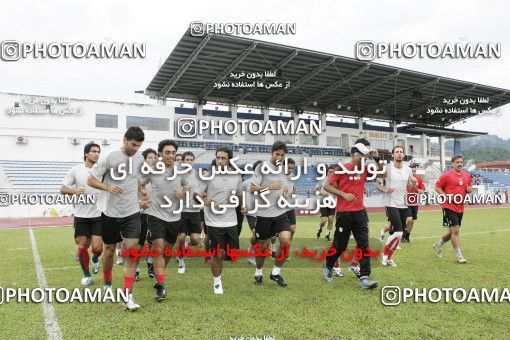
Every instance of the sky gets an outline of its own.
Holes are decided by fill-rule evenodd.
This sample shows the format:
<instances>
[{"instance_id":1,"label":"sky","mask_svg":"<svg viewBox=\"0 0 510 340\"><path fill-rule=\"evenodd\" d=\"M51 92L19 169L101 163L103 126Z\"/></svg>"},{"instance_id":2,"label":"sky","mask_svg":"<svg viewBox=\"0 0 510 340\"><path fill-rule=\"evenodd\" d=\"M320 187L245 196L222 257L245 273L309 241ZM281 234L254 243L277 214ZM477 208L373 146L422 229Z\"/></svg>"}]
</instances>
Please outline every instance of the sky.
<instances>
[{"instance_id":1,"label":"sky","mask_svg":"<svg viewBox=\"0 0 510 340\"><path fill-rule=\"evenodd\" d=\"M356 41L371 40L376 42L501 43L501 57L486 59L379 58L373 61L380 63L441 76L503 88L510 89L510 22L508 18L510 3L503 1L370 1L306 1L302 0L286 1L150 1L61 1L2 1L0 3L0 41L11 40L22 42L133 42L146 43L146 57L135 59L37 59L29 58L13 62L0 61L0 92L7 92L143 103L155 103L150 98L133 91L144 90L189 26L194 21L217 23L296 23L296 35L254 35L248 37L272 42L350 57L354 57ZM486 132L510 139L510 105L506 105L499 114L479 116L453 126L458 129Z\"/></svg>"}]
</instances>

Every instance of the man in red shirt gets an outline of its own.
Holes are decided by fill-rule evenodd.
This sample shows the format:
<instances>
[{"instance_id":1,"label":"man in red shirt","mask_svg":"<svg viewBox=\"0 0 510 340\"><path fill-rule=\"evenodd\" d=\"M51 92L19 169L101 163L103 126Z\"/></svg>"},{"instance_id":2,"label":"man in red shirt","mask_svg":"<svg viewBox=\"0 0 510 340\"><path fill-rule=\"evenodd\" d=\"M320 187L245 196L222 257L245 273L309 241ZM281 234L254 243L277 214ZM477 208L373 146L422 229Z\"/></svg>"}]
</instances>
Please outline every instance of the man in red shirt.
<instances>
[{"instance_id":1,"label":"man in red shirt","mask_svg":"<svg viewBox=\"0 0 510 340\"><path fill-rule=\"evenodd\" d=\"M366 181L369 167L361 166L362 161L365 161L370 153L377 164L378 171L382 169L382 164L380 164L377 150L368 148L369 142L363 138L357 140L355 144L351 149L351 162L343 164L343 169L337 167L335 173L329 177L327 182L324 186L324 190L332 194L337 196L336 219L336 223L333 244L333 248L337 251L332 255L327 257L323 272L324 277L327 282L333 282L333 268L336 261L346 249L352 231L352 233L359 247L364 252L360 263L360 287L364 289L377 288L378 282L370 280L370 257L366 255L371 252L369 249L368 226L368 216L363 203L363 199Z\"/></svg>"},{"instance_id":2,"label":"man in red shirt","mask_svg":"<svg viewBox=\"0 0 510 340\"><path fill-rule=\"evenodd\" d=\"M443 236L433 247L436 252L436 256L441 257L441 249L443 245L451 239L457 258L457 263L466 263L466 259L463 256L460 247L460 238L459 233L464 210L464 198L466 194L471 192L472 188L471 176L466 172L462 170L463 164L463 155L456 155L452 157L453 170L443 173L436 183L435 187L435 191L439 194L447 196L443 205L442 203L443 213L443 226L448 227L448 231Z\"/></svg>"},{"instance_id":3,"label":"man in red shirt","mask_svg":"<svg viewBox=\"0 0 510 340\"><path fill-rule=\"evenodd\" d=\"M414 205L412 206L408 206L407 213L406 227L403 233L402 242L406 243L410 243L410 234L412 230L414 225L414 221L417 220L418 212L418 205ZM422 179L420 176L416 175L417 167L415 164L411 164L410 167L412 171L413 176L417 179L417 183L414 189L411 190L407 185L407 193L415 193L419 195L425 191L425 187Z\"/></svg>"}]
</instances>

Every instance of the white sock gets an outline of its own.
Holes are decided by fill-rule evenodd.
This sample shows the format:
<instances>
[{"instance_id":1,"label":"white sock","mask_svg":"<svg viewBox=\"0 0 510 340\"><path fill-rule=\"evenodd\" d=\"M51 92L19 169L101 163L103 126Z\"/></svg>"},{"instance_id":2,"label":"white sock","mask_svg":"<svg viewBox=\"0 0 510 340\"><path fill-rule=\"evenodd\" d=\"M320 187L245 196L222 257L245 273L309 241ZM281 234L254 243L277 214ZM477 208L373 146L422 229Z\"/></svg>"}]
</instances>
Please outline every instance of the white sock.
<instances>
[{"instance_id":1,"label":"white sock","mask_svg":"<svg viewBox=\"0 0 510 340\"><path fill-rule=\"evenodd\" d=\"M221 281L221 275L217 277L213 277L213 281L214 285L220 284L220 286L222 282Z\"/></svg>"},{"instance_id":2,"label":"white sock","mask_svg":"<svg viewBox=\"0 0 510 340\"><path fill-rule=\"evenodd\" d=\"M275 275L279 275L281 270L281 268L276 266L274 266L272 270L272 273L270 274Z\"/></svg>"},{"instance_id":3,"label":"white sock","mask_svg":"<svg viewBox=\"0 0 510 340\"><path fill-rule=\"evenodd\" d=\"M326 235L330 235L330 231L329 228L326 232Z\"/></svg>"},{"instance_id":4,"label":"white sock","mask_svg":"<svg viewBox=\"0 0 510 340\"><path fill-rule=\"evenodd\" d=\"M179 266L185 266L185 262L183 257L182 259L180 258L178 259L179 263Z\"/></svg>"},{"instance_id":5,"label":"white sock","mask_svg":"<svg viewBox=\"0 0 510 340\"><path fill-rule=\"evenodd\" d=\"M153 262L153 259L150 255L147 259L147 263L150 264L154 263Z\"/></svg>"},{"instance_id":6,"label":"white sock","mask_svg":"<svg viewBox=\"0 0 510 340\"><path fill-rule=\"evenodd\" d=\"M462 256L462 253L460 247L455 249L454 250L457 256Z\"/></svg>"},{"instance_id":7,"label":"white sock","mask_svg":"<svg viewBox=\"0 0 510 340\"><path fill-rule=\"evenodd\" d=\"M262 276L263 274L262 267L261 269L257 269L257 267L255 271L255 276Z\"/></svg>"},{"instance_id":8,"label":"white sock","mask_svg":"<svg viewBox=\"0 0 510 340\"><path fill-rule=\"evenodd\" d=\"M439 249L440 248L446 243L441 239L436 243L436 245Z\"/></svg>"},{"instance_id":9,"label":"white sock","mask_svg":"<svg viewBox=\"0 0 510 340\"><path fill-rule=\"evenodd\" d=\"M395 232L394 234L389 236L387 240L386 245L389 245L394 239L398 238L400 240L402 238L403 232ZM398 244L398 240L397 243L394 243L395 245L393 250L395 250Z\"/></svg>"}]
</instances>

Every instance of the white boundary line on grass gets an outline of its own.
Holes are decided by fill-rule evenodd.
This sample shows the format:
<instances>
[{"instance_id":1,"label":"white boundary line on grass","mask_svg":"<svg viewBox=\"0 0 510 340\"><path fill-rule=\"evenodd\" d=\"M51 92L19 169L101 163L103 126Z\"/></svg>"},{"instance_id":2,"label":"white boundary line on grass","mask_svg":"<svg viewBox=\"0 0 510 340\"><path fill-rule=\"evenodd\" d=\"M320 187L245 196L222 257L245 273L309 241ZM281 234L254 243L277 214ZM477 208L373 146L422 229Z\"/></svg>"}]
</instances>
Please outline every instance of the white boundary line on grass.
<instances>
[{"instance_id":1,"label":"white boundary line on grass","mask_svg":"<svg viewBox=\"0 0 510 340\"><path fill-rule=\"evenodd\" d=\"M62 334L60 328L58 324L56 315L55 310L53 304L45 300L42 304L44 318L45 320L45 326L48 339L53 339L58 340L62 339ZM47 280L46 279L44 273L33 230L29 227L29 233L30 235L36 272L40 289L41 288L48 288Z\"/></svg>"},{"instance_id":2,"label":"white boundary line on grass","mask_svg":"<svg viewBox=\"0 0 510 340\"><path fill-rule=\"evenodd\" d=\"M487 234L501 232L509 232L510 230L510 229L495 229L497 230L485 231L476 232L464 233L460 232L460 236L470 235L483 234ZM413 240L437 238L444 236L442 235L437 235L435 236L416 237L413 238Z\"/></svg>"},{"instance_id":3,"label":"white boundary line on grass","mask_svg":"<svg viewBox=\"0 0 510 340\"><path fill-rule=\"evenodd\" d=\"M483 234L487 234L501 232L510 232L510 229L495 229L497 230L483 231L477 232L463 233L459 234L462 236L471 235ZM414 237L413 236L412 241L417 240L434 239L442 237L444 235L434 235L434 236ZM317 247L308 247L306 248L310 250L321 249L325 249L326 246L319 246ZM377 242L378 244L382 244L387 242L386 241L382 243L381 242Z\"/></svg>"}]
</instances>

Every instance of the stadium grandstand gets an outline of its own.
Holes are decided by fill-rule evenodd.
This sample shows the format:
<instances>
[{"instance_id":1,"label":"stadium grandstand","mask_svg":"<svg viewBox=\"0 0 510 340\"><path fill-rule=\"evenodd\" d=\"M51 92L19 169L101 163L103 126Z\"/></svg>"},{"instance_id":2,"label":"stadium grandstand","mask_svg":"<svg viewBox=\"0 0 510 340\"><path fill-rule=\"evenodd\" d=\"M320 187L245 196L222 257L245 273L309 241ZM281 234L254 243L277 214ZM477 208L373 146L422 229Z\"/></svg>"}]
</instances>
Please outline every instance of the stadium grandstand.
<instances>
[{"instance_id":1,"label":"stadium grandstand","mask_svg":"<svg viewBox=\"0 0 510 340\"><path fill-rule=\"evenodd\" d=\"M208 167L218 146L229 146L240 159L240 165L268 157L270 146L276 139L285 141L289 144L288 156L294 158L299 166L307 166L307 174L302 176L297 183L299 195L310 196L316 187L317 163L333 164L348 159L351 146L356 139L364 136L387 160L393 146L400 145L405 149L407 162L418 165L428 191L433 189L431 185L449 165L449 157L461 151L461 139L487 134L483 132L464 131L448 127L488 110L493 110L510 102L510 91L502 89L330 54L256 40L220 34L192 35L188 29L142 93L156 100L154 105L0 92L0 105L5 115L0 124L0 140L6 148L0 159L0 191L9 193L46 194L57 193L67 170L83 160L83 146L90 141L100 144L104 155L120 147L124 130L130 126L140 126L146 133L144 147L155 148L159 140L174 138L182 151L193 151L197 157L196 167ZM309 135L234 134L208 133L185 138L177 133L180 118L201 120L272 121L321 123L322 133ZM510 185L509 164L477 164L470 160L465 166L474 176L481 175L480 192L508 191ZM239 88L228 86L219 88L218 84L229 84L233 74L267 72L278 81L287 84L285 88L262 86ZM382 204L373 183L369 183L366 206L376 206ZM14 217L27 214L12 208L0 210L0 217ZM445 150L446 139L455 139L454 150ZM30 212L36 216L49 207ZM453 106L457 102L469 103L460 108ZM432 148L437 141L439 148Z\"/></svg>"}]
</instances>

